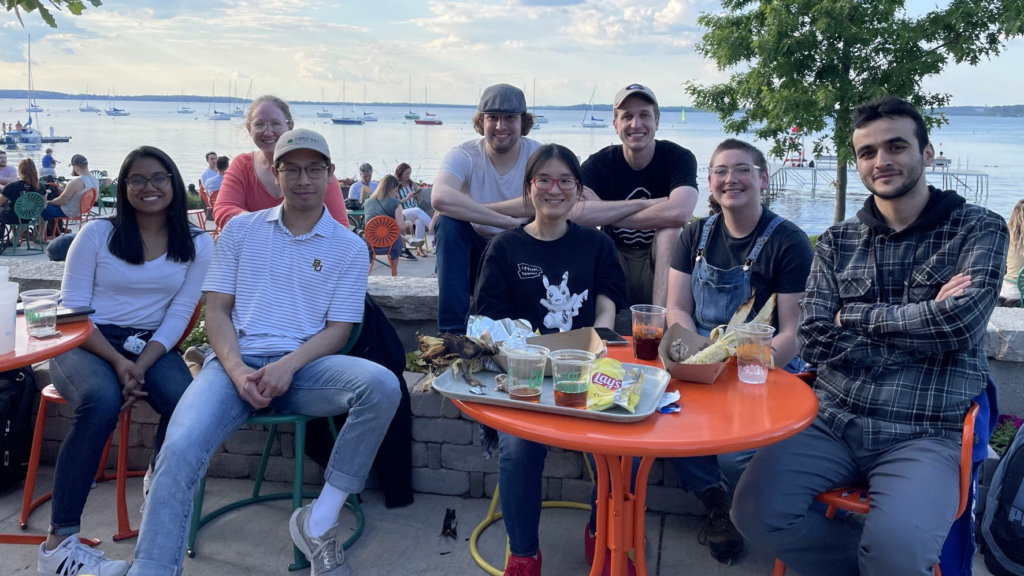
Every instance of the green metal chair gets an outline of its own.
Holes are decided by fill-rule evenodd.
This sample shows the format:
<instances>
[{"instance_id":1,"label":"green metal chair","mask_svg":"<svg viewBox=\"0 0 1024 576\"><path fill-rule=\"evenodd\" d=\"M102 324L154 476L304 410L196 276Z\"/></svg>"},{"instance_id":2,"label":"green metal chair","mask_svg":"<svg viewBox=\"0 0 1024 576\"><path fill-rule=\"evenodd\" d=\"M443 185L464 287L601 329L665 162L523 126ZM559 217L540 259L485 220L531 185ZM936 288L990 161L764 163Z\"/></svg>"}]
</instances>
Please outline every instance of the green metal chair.
<instances>
[{"instance_id":1,"label":"green metal chair","mask_svg":"<svg viewBox=\"0 0 1024 576\"><path fill-rule=\"evenodd\" d=\"M187 549L189 558L195 558L196 541L199 530L213 520L229 512L257 503L280 500L292 499L292 510L299 509L303 504L303 499L315 499L319 494L303 491L305 440L307 423L316 417L267 411L257 413L247 419L246 424L271 426L251 497L228 504L203 515L202 510L206 481L206 476L202 478L195 498ZM267 494L260 493L273 442L279 425L291 423L295 425L294 444L295 459L292 491ZM365 517L357 494L350 494L344 506L353 512L357 521L355 531L342 545L346 550L361 537L365 527ZM289 571L301 570L311 566L300 550L294 546L293 551L294 562L288 566ZM354 325L347 344L339 354L348 354L361 334L362 322ZM330 430L336 441L338 432L333 418L328 418Z\"/></svg>"},{"instance_id":2,"label":"green metal chair","mask_svg":"<svg viewBox=\"0 0 1024 576\"><path fill-rule=\"evenodd\" d=\"M36 231L36 240L40 246L38 250L31 248L31 239L26 236L26 253L31 254L41 253L45 251L41 230L36 230L40 216L45 206L46 200L41 194L33 192L27 192L20 195L14 204L14 212L19 220L19 224L7 224L8 238L12 245L11 256L16 256L22 235L32 231ZM4 249L0 249L1 254Z\"/></svg>"}]
</instances>

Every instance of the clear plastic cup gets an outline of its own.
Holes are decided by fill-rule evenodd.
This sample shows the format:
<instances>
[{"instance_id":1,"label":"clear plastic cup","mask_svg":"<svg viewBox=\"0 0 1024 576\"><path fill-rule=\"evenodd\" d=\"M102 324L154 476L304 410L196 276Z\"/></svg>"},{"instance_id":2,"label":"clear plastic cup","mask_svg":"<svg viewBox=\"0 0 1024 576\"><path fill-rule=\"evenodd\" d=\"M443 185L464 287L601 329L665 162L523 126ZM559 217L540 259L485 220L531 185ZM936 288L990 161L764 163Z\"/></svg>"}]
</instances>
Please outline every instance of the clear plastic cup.
<instances>
[{"instance_id":1,"label":"clear plastic cup","mask_svg":"<svg viewBox=\"0 0 1024 576\"><path fill-rule=\"evenodd\" d=\"M755 384L762 384L766 382L768 372L771 362L771 341L776 328L769 325L753 323L749 324L741 324L735 328L737 365L738 376L741 382Z\"/></svg>"},{"instance_id":2,"label":"clear plastic cup","mask_svg":"<svg viewBox=\"0 0 1024 576\"><path fill-rule=\"evenodd\" d=\"M549 356L552 363L552 369L555 406L585 409L591 374L592 364L597 359L595 355L587 351L566 349L551 352Z\"/></svg>"},{"instance_id":3,"label":"clear plastic cup","mask_svg":"<svg viewBox=\"0 0 1024 576\"><path fill-rule=\"evenodd\" d=\"M503 350L507 359L508 390L511 399L539 403L543 384L546 364L550 351L545 347L534 345L527 345Z\"/></svg>"},{"instance_id":4,"label":"clear plastic cup","mask_svg":"<svg viewBox=\"0 0 1024 576\"><path fill-rule=\"evenodd\" d=\"M661 306L649 305L635 305L630 308L632 315L632 328L634 357L643 360L656 360L659 356L658 350L665 328L667 313L667 309Z\"/></svg>"},{"instance_id":5,"label":"clear plastic cup","mask_svg":"<svg viewBox=\"0 0 1024 576\"><path fill-rule=\"evenodd\" d=\"M56 331L56 312L60 295L60 290L44 289L21 292L20 295L23 305L25 321L29 336L38 337L45 337L53 335Z\"/></svg>"}]
</instances>

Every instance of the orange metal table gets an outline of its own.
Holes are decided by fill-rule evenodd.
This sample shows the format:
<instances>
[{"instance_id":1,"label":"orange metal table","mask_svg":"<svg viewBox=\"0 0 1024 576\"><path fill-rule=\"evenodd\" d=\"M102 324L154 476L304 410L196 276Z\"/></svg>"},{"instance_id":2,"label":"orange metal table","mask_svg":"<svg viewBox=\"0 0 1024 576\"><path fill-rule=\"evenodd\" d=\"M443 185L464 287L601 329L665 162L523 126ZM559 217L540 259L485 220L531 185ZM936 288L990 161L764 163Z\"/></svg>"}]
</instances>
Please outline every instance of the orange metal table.
<instances>
[{"instance_id":1,"label":"orange metal table","mask_svg":"<svg viewBox=\"0 0 1024 576\"><path fill-rule=\"evenodd\" d=\"M14 351L0 356L0 372L31 365L55 357L79 346L87 340L93 331L93 323L88 320L57 325L61 336L42 339L30 338L27 333L24 317L19 315L16 322L16 346ZM0 544L27 544L38 545L46 539L46 535L0 534Z\"/></svg>"},{"instance_id":2,"label":"orange metal table","mask_svg":"<svg viewBox=\"0 0 1024 576\"><path fill-rule=\"evenodd\" d=\"M647 576L644 535L648 475L656 458L713 455L760 447L791 437L811 424L816 416L818 407L817 399L806 383L781 369L771 370L765 385L744 384L738 380L735 360L731 360L714 384L710 385L671 380L668 390L679 390L681 411L674 414L655 414L640 422L628 424L605 422L461 401L454 402L466 415L498 430L539 443L593 453L596 461L598 494L608 494L608 498L599 498L596 530L597 548L590 576L601 575L605 558L604 547L611 549L612 576L625 576L628 551L634 549L637 575ZM609 356L620 361L660 366L660 361L641 361L632 357L632 346L609 347ZM642 457L634 493L629 492L633 457Z\"/></svg>"}]
</instances>

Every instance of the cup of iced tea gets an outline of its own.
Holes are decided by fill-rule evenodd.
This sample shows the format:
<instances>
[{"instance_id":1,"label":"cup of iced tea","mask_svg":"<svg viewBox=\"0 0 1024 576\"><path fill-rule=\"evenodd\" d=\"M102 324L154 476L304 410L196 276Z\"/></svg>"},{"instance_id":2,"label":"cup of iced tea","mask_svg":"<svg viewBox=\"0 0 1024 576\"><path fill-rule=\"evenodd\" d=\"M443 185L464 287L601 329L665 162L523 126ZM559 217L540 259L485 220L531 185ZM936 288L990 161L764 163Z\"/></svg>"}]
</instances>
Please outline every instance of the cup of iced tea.
<instances>
[{"instance_id":1,"label":"cup of iced tea","mask_svg":"<svg viewBox=\"0 0 1024 576\"><path fill-rule=\"evenodd\" d=\"M659 356L658 350L665 328L667 313L667 309L661 306L649 305L635 305L630 308L632 315L632 328L634 357L643 360L656 360Z\"/></svg>"},{"instance_id":2,"label":"cup of iced tea","mask_svg":"<svg viewBox=\"0 0 1024 576\"><path fill-rule=\"evenodd\" d=\"M762 384L766 382L768 370L771 364L771 341L776 328L769 325L756 323L738 325L734 330L736 339L737 372L741 382L756 384Z\"/></svg>"},{"instance_id":3,"label":"cup of iced tea","mask_svg":"<svg viewBox=\"0 0 1024 576\"><path fill-rule=\"evenodd\" d=\"M535 345L526 345L517 347L503 349L507 359L507 383L510 399L539 403L544 379L546 365L550 350L544 347Z\"/></svg>"},{"instance_id":4,"label":"cup of iced tea","mask_svg":"<svg viewBox=\"0 0 1024 576\"><path fill-rule=\"evenodd\" d=\"M597 357L592 353L581 350L566 349L551 352L549 356L552 363L552 369L555 405L562 407L585 409L590 382L592 364Z\"/></svg>"}]
</instances>

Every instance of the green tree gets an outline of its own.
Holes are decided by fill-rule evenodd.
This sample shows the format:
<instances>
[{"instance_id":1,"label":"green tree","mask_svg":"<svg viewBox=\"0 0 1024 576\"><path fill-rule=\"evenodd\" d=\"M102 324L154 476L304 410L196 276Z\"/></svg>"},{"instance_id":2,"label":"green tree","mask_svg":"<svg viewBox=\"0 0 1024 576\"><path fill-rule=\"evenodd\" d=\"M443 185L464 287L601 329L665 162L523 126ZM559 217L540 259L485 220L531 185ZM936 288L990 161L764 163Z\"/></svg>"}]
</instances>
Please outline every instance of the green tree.
<instances>
[{"instance_id":1,"label":"green tree","mask_svg":"<svg viewBox=\"0 0 1024 576\"><path fill-rule=\"evenodd\" d=\"M51 11L44 4L44 0L0 0L5 9L9 12L13 11L21 24L24 26L21 12L24 11L29 13L38 10L40 17L51 27L56 28L57 24ZM101 6L101 0L45 0L45 4L49 4L58 11L66 9L73 15L80 15L87 7L86 2L94 7Z\"/></svg>"},{"instance_id":2,"label":"green tree","mask_svg":"<svg viewBox=\"0 0 1024 576\"><path fill-rule=\"evenodd\" d=\"M851 115L857 104L887 93L905 98L921 110L931 128L948 122L939 110L950 102L950 94L925 92L921 86L923 78L940 73L949 63L976 65L982 59L998 55L1008 39L1024 33L1024 0L951 0L948 5L914 17L908 14L903 0L722 0L722 13L703 13L697 22L706 30L696 52L714 61L721 71L732 71L728 82L709 86L687 81L687 90L697 107L716 112L728 133L752 132L759 138L772 142L771 155L781 156L796 145L787 138L793 125L818 136L813 140L813 153L819 155L829 148L837 154L835 222L845 219L848 162L853 161Z\"/></svg>"}]
</instances>

